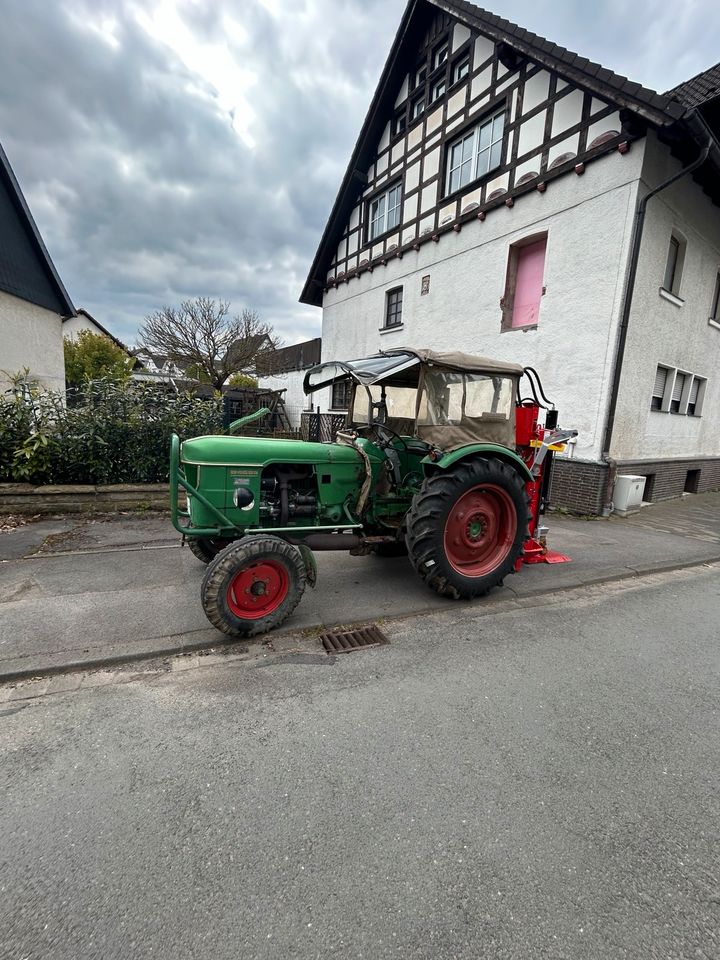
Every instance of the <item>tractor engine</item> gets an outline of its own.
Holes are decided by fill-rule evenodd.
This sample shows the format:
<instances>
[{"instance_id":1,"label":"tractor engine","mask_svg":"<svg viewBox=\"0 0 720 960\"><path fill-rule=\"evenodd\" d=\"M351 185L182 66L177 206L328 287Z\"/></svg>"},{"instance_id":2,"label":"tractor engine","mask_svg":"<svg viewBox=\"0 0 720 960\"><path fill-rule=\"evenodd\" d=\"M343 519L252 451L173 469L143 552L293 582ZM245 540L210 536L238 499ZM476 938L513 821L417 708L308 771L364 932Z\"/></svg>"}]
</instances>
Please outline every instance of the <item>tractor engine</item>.
<instances>
[{"instance_id":1,"label":"tractor engine","mask_svg":"<svg viewBox=\"0 0 720 960\"><path fill-rule=\"evenodd\" d=\"M272 521L273 525L284 526L296 518L315 518L318 512L317 480L312 468L301 465L274 465L264 471L261 481L261 491L259 508L261 521Z\"/></svg>"}]
</instances>

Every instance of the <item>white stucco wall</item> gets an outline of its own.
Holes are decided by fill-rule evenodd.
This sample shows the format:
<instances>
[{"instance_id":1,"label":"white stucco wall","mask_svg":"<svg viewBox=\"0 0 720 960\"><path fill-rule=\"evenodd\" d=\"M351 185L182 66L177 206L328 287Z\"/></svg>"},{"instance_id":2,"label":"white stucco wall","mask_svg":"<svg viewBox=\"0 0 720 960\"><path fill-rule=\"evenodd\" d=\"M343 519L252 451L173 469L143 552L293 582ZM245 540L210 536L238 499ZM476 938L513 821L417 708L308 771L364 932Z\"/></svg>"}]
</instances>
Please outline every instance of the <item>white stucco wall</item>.
<instances>
[{"instance_id":1,"label":"white stucco wall","mask_svg":"<svg viewBox=\"0 0 720 960\"><path fill-rule=\"evenodd\" d=\"M299 428L302 410L310 408L312 400L305 396L302 387L305 374L304 371L293 371L283 374L272 376L260 377L257 382L261 388L272 390L285 390L284 399L287 412L291 423L294 428Z\"/></svg>"},{"instance_id":2,"label":"white stucco wall","mask_svg":"<svg viewBox=\"0 0 720 960\"><path fill-rule=\"evenodd\" d=\"M60 315L30 302L0 291L0 389L5 390L9 384L7 374L14 374L26 367L30 369L30 374L48 389L64 391L65 381L62 324Z\"/></svg>"},{"instance_id":3,"label":"white stucco wall","mask_svg":"<svg viewBox=\"0 0 720 960\"><path fill-rule=\"evenodd\" d=\"M65 338L76 339L80 332L86 330L96 335L106 335L99 328L84 316L80 315L76 315L67 319L63 324L62 331Z\"/></svg>"},{"instance_id":4,"label":"white stucco wall","mask_svg":"<svg viewBox=\"0 0 720 960\"><path fill-rule=\"evenodd\" d=\"M584 176L568 175L550 183L545 194L534 193L521 197L512 208L491 211L484 222L473 221L457 233L450 233L373 271L329 291L324 298L322 360L362 356L379 350L408 345L444 350L458 349L537 367L547 394L559 409L561 425L579 430L576 456L599 458L627 255L644 148L641 141L625 157L615 152L588 165ZM502 331L499 301L504 292L509 245L544 230L548 233L544 295L537 329ZM382 332L386 290L403 285L403 329ZM421 278L430 274L430 294L421 297Z\"/></svg>"},{"instance_id":5,"label":"white stucco wall","mask_svg":"<svg viewBox=\"0 0 720 960\"><path fill-rule=\"evenodd\" d=\"M689 176L649 200L628 333L611 454L618 459L645 459L720 456L720 330L708 323L714 289L720 266L720 211ZM701 417L693 417L650 410L651 395L658 363L708 379ZM679 230L687 242L679 296L684 302L679 306L660 295L672 230ZM680 169L681 165L654 136L649 137L642 174L645 190L655 186Z\"/></svg>"}]
</instances>

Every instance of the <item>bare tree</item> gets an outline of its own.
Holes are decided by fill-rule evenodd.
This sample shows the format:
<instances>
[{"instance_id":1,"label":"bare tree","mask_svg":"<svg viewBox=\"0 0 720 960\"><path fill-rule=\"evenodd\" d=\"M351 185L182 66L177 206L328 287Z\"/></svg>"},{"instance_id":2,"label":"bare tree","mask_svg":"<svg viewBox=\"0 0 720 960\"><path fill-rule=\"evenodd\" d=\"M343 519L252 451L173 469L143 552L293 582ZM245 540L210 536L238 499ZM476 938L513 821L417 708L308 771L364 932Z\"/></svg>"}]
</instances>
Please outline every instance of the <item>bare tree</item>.
<instances>
[{"instance_id":1,"label":"bare tree","mask_svg":"<svg viewBox=\"0 0 720 960\"><path fill-rule=\"evenodd\" d=\"M180 303L179 307L165 307L147 316L141 325L139 332L140 343L149 350L163 355L185 369L192 367L207 382L219 390L232 373L252 371L259 356L278 347L279 341L271 325L263 322L256 311L244 308L239 316L230 317L230 304L226 301L200 297Z\"/></svg>"}]
</instances>

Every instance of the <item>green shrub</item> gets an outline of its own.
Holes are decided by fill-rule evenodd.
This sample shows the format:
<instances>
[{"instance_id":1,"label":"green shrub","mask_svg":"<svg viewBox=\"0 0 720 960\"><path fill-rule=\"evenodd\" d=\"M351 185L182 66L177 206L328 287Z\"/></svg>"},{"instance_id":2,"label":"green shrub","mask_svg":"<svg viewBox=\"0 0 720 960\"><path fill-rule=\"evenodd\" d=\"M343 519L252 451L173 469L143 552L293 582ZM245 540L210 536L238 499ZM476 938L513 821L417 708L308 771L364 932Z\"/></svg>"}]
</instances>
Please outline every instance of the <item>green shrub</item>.
<instances>
[{"instance_id":1,"label":"green shrub","mask_svg":"<svg viewBox=\"0 0 720 960\"><path fill-rule=\"evenodd\" d=\"M222 398L197 399L187 394L168 394L162 387L131 382L123 384L108 380L89 382L68 393L67 406L62 395L42 391L26 377L19 376L0 404L0 482L9 482L97 484L167 482L170 435L175 431L182 437L222 432Z\"/></svg>"}]
</instances>

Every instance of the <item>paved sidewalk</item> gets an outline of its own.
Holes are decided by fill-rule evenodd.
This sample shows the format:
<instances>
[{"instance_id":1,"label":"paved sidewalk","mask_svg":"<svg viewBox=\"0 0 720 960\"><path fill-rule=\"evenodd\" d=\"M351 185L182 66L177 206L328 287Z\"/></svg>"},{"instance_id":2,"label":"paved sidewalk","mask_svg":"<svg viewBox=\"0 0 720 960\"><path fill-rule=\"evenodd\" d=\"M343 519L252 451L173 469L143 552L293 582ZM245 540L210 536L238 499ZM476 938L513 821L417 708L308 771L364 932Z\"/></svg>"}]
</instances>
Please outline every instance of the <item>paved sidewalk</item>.
<instances>
[{"instance_id":1,"label":"paved sidewalk","mask_svg":"<svg viewBox=\"0 0 720 960\"><path fill-rule=\"evenodd\" d=\"M97 519L66 518L40 521L0 535L0 681L217 647L226 642L206 621L200 603L199 588L204 568L187 549L180 549L179 539L166 517L136 515ZM528 605L545 594L660 571L720 560L720 492L650 506L631 518L589 521L559 516L549 517L551 547L574 558L571 564L532 566L507 579L505 587L474 603L480 616L503 605ZM436 596L422 584L406 560L319 553L319 581L316 591L308 589L300 605L281 630L283 634L324 625L348 624L451 608L453 602Z\"/></svg>"}]
</instances>

